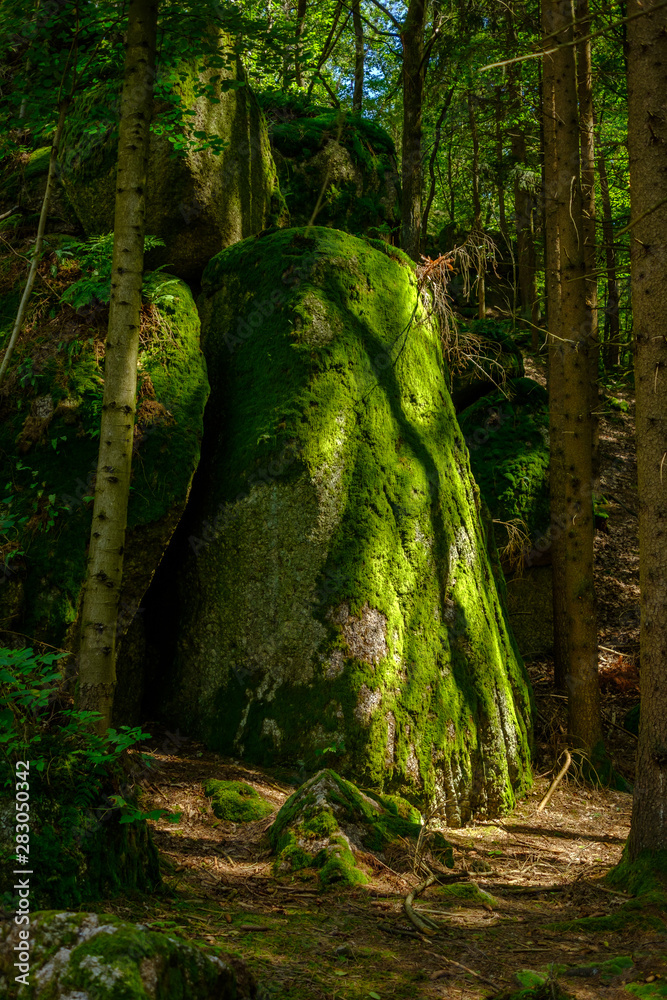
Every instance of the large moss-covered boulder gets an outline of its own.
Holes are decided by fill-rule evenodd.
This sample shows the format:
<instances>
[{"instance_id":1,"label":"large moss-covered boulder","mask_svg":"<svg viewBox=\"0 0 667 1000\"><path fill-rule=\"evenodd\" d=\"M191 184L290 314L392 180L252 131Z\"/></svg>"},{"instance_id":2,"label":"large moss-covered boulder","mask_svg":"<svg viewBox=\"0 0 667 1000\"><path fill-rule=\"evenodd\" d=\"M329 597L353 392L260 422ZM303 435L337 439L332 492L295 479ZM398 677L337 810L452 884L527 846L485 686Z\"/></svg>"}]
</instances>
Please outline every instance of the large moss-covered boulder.
<instances>
[{"instance_id":1,"label":"large moss-covered boulder","mask_svg":"<svg viewBox=\"0 0 667 1000\"><path fill-rule=\"evenodd\" d=\"M355 852L381 852L399 837L417 839L422 831L420 813L401 797L361 791L351 782L344 779L331 769L324 769L305 782L284 804L268 832L275 856L274 872L278 875L308 868L316 869L322 886L338 883L352 885L366 883L369 879L356 863ZM453 866L451 849L440 835L436 835L437 843L434 849L448 865Z\"/></svg>"},{"instance_id":2,"label":"large moss-covered boulder","mask_svg":"<svg viewBox=\"0 0 667 1000\"><path fill-rule=\"evenodd\" d=\"M459 335L461 350L450 352L449 359L451 395L458 414L479 399L500 388L504 388L506 381L524 377L523 357L508 323L490 319L468 321L462 326Z\"/></svg>"},{"instance_id":3,"label":"large moss-covered boulder","mask_svg":"<svg viewBox=\"0 0 667 1000\"><path fill-rule=\"evenodd\" d=\"M171 568L180 593L171 638L159 624L164 660L160 667L159 708L172 723L205 739L211 747L263 763L283 761L315 769L320 753L335 747L340 772L366 785L420 797L433 793L445 801L451 823L508 809L529 781L530 695L525 671L507 628L490 566L468 454L446 389L439 335L424 314L411 261L382 242L371 243L317 226L245 241L215 257L205 272L200 309L213 395L206 413L208 448L198 481L184 563Z\"/></svg>"},{"instance_id":4,"label":"large moss-covered boulder","mask_svg":"<svg viewBox=\"0 0 667 1000\"><path fill-rule=\"evenodd\" d=\"M0 993L9 1000L85 1000L192 1000L249 1000L257 994L254 981L238 958L226 961L184 941L141 925L126 922L111 914L45 911L31 914L29 928L6 921L0 929Z\"/></svg>"},{"instance_id":5,"label":"large moss-covered boulder","mask_svg":"<svg viewBox=\"0 0 667 1000\"><path fill-rule=\"evenodd\" d=\"M357 235L363 234L388 239L397 231L400 218L400 188L393 142L388 133L376 123L360 115L311 105L297 98L290 103L275 93L261 97L269 122L269 133L282 191L288 206L292 225L307 225L315 212L315 224L335 227Z\"/></svg>"},{"instance_id":6,"label":"large moss-covered boulder","mask_svg":"<svg viewBox=\"0 0 667 1000\"><path fill-rule=\"evenodd\" d=\"M51 147L41 147L29 153L23 153L5 159L0 165L0 215L19 207L18 218L32 220L36 226L42 207L45 192L50 159ZM64 190L58 173L50 199L47 220L47 232L75 233L79 228L78 221Z\"/></svg>"},{"instance_id":7,"label":"large moss-covered boulder","mask_svg":"<svg viewBox=\"0 0 667 1000\"><path fill-rule=\"evenodd\" d=\"M0 393L0 445L5 479L0 499L2 572L0 579L0 610L5 646L15 643L15 633L70 650L77 649L79 609L90 529L103 387L104 340L109 309L93 296L88 304L77 309L56 300L50 314L36 304ZM182 514L199 458L204 406L208 395L206 368L199 344L200 321L187 285L161 272L146 279L137 382L138 391L132 478L118 634L126 631ZM10 318L0 329L0 350L12 324ZM121 676L120 695L126 690Z\"/></svg>"},{"instance_id":8,"label":"large moss-covered boulder","mask_svg":"<svg viewBox=\"0 0 667 1000\"><path fill-rule=\"evenodd\" d=\"M549 420L547 392L540 384L529 378L519 378L507 382L504 387L485 396L459 414L459 423L469 449L473 474L494 521L497 544L501 550L507 551L509 566L528 558L528 565L537 558L541 541L548 531L550 520L548 469L549 465ZM513 529L521 525L521 535ZM548 538L542 549L549 545Z\"/></svg>"},{"instance_id":9,"label":"large moss-covered boulder","mask_svg":"<svg viewBox=\"0 0 667 1000\"><path fill-rule=\"evenodd\" d=\"M242 64L225 36L221 35L221 57L226 63L201 78L197 63L184 63L171 70L169 82L189 125L174 130L172 103L156 100L149 152L146 215L146 231L165 240L165 249L151 253L150 266L164 264L174 273L189 280L198 279L205 264L218 250L281 221L285 215L263 115L247 82ZM86 123L103 117L110 98L107 89L100 88L80 97L77 117L65 133L60 161L63 185L87 235L106 233L113 229L117 143L117 122L113 117L102 131L92 137ZM206 144L211 138L226 147L220 152ZM177 139L178 150L167 136ZM203 144L195 135L205 135Z\"/></svg>"}]
</instances>

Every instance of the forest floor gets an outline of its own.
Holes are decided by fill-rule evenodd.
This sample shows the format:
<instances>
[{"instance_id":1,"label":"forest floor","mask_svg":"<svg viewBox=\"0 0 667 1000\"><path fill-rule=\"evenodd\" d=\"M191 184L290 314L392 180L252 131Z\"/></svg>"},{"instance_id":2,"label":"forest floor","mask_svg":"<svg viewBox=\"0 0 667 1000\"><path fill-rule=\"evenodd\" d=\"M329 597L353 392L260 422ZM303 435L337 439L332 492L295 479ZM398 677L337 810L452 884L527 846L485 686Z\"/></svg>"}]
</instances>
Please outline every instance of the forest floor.
<instances>
[{"instance_id":1,"label":"forest floor","mask_svg":"<svg viewBox=\"0 0 667 1000\"><path fill-rule=\"evenodd\" d=\"M166 890L154 897L108 901L98 907L184 937L221 954L231 953L244 959L260 984L260 997L299 1000L370 1000L429 998L479 1000L511 993L520 988L517 973L532 969L552 979L545 996L568 996L582 1000L667 996L667 929L663 918L642 910L622 917L618 910L628 898L604 884L604 876L619 860L629 830L631 795L587 786L570 772L543 811L537 809L556 768L565 732L565 701L551 685L553 665L544 657L528 664L535 689L537 706L535 786L510 816L443 832L453 846L457 881L469 887L447 904L437 884L426 889L415 904L441 919L441 932L430 938L417 933L404 912L403 899L426 875L409 844L401 844L381 857L362 855L359 865L372 877L368 886L321 892L311 872L274 878L267 834L272 818L239 825L217 821L201 786L210 778L246 781L278 809L295 788L273 774L212 753L196 742L155 730L150 752L154 765L151 780L144 783L144 808L164 808L182 815L176 825L164 819L152 824ZM600 491L606 499L608 530L597 538L597 562L605 726L608 750L618 770L631 781L636 740L620 726L627 710L637 702L638 624L637 508L632 403L628 392L617 386L612 395L629 403L627 412L609 406L601 427L602 474Z\"/></svg>"}]
</instances>

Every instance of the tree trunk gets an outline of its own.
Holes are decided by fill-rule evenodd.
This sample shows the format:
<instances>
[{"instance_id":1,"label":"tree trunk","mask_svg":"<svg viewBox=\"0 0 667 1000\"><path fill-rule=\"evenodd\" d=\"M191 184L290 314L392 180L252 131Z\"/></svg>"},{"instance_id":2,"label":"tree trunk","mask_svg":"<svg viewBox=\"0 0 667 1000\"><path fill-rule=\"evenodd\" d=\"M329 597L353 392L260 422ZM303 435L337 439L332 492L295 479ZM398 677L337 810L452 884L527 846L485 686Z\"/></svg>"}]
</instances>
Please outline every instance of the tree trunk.
<instances>
[{"instance_id":1,"label":"tree trunk","mask_svg":"<svg viewBox=\"0 0 667 1000\"><path fill-rule=\"evenodd\" d=\"M363 102L364 72L364 41L363 24L361 16L360 0L353 0L352 11L355 43L354 91L352 105L353 111L361 113Z\"/></svg>"},{"instance_id":2,"label":"tree trunk","mask_svg":"<svg viewBox=\"0 0 667 1000\"><path fill-rule=\"evenodd\" d=\"M599 406L599 373L600 351L598 324L598 303L596 237L595 176L595 126L593 100L591 39L578 41L577 50L577 81L579 106L581 166L582 206L587 322L589 331L587 352L589 371L590 408L592 424L593 458L593 475L595 484L599 481L599 420L597 413ZM575 15L577 19L576 36L581 39L590 34L591 21L588 0L575 0Z\"/></svg>"},{"instance_id":3,"label":"tree trunk","mask_svg":"<svg viewBox=\"0 0 667 1000\"><path fill-rule=\"evenodd\" d=\"M41 253L50 203L55 183L59 147L70 102L68 97L60 102L57 127L52 141L46 187L41 210L31 264L11 334L0 369L0 383L2 382L12 356L22 328L28 303L35 281Z\"/></svg>"},{"instance_id":4,"label":"tree trunk","mask_svg":"<svg viewBox=\"0 0 667 1000\"><path fill-rule=\"evenodd\" d=\"M667 174L664 154L667 143L667 104L664 75L667 62L667 11L664 7L651 14L628 21L629 152L631 188L631 219L636 221L631 231L631 272L635 343L636 421L639 507L641 617L640 650L641 717L629 849L631 861L643 851L667 850L667 666L667 547L664 542L667 519L667 342L664 335L664 319L667 308L667 260L664 249L667 226ZM628 16L656 6L656 0L629 0Z\"/></svg>"},{"instance_id":5,"label":"tree trunk","mask_svg":"<svg viewBox=\"0 0 667 1000\"><path fill-rule=\"evenodd\" d=\"M472 194L474 217L472 230L473 240L477 234L481 235L483 230L482 224L479 182L479 142L475 115L473 94L469 90L468 97L469 122L473 146L472 177ZM477 281L478 318L484 319L486 315L485 290L485 262L483 251L480 251Z\"/></svg>"},{"instance_id":6,"label":"tree trunk","mask_svg":"<svg viewBox=\"0 0 667 1000\"><path fill-rule=\"evenodd\" d=\"M297 88L303 88L302 65L303 43L303 35L305 27L305 20L307 5L305 0L298 0L297 7L295 34L295 77Z\"/></svg>"},{"instance_id":7,"label":"tree trunk","mask_svg":"<svg viewBox=\"0 0 667 1000\"><path fill-rule=\"evenodd\" d=\"M598 167L602 208L602 229L605 254L607 292L604 314L604 361L606 370L611 370L619 365L620 331L619 312L619 287L617 275L616 253L614 241L613 220L605 156L598 140Z\"/></svg>"},{"instance_id":8,"label":"tree trunk","mask_svg":"<svg viewBox=\"0 0 667 1000\"><path fill-rule=\"evenodd\" d=\"M115 660L118 604L120 592L130 483L137 376L137 359L140 327L145 223L145 199L149 136L152 110L157 26L157 0L130 0L119 134L110 308L105 360L105 380L93 517L83 606L78 691L79 708L101 713L95 728L102 733L109 727L115 684Z\"/></svg>"},{"instance_id":9,"label":"tree trunk","mask_svg":"<svg viewBox=\"0 0 667 1000\"><path fill-rule=\"evenodd\" d=\"M423 94L426 64L424 49L424 35L428 0L410 0L405 21L401 33L403 52L402 72L403 90L402 180L401 233L402 249L415 260L419 258L421 223L422 193L421 151Z\"/></svg>"},{"instance_id":10,"label":"tree trunk","mask_svg":"<svg viewBox=\"0 0 667 1000\"><path fill-rule=\"evenodd\" d=\"M545 159L545 194L547 201L547 249L558 235L558 259L550 258L551 268L556 265L561 282L556 324L549 315L549 385L552 495L551 500L552 528L561 534L556 545L560 556L553 566L554 612L554 633L560 640L566 636L565 647L557 645L558 672L565 677L568 690L569 730L574 747L590 754L601 749L602 737L599 703L595 598L593 577L592 440L587 354L587 319L581 185L579 173L579 126L575 62L573 46L572 6L568 0L542 0L542 29L545 36L557 31L556 40L563 46L551 55L544 55L545 137L549 134L549 149Z\"/></svg>"},{"instance_id":11,"label":"tree trunk","mask_svg":"<svg viewBox=\"0 0 667 1000\"><path fill-rule=\"evenodd\" d=\"M450 106L454 91L453 86L447 93L435 127L435 134L433 147L429 161L429 176L430 180L429 191L423 214L422 225L422 242L424 251L427 238L428 223L430 212L435 195L436 189L435 167L441 140L443 124Z\"/></svg>"}]
</instances>

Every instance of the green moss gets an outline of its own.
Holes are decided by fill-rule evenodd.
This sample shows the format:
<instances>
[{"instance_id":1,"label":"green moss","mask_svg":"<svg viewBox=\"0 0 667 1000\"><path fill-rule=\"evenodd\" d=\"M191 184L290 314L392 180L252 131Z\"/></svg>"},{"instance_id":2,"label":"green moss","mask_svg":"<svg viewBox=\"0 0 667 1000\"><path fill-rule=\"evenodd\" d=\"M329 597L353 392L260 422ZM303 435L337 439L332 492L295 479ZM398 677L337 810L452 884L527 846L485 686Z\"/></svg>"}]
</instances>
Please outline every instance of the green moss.
<instances>
[{"instance_id":1,"label":"green moss","mask_svg":"<svg viewBox=\"0 0 667 1000\"><path fill-rule=\"evenodd\" d=\"M663 998L667 997L667 984L663 982L655 982L649 983L633 983L625 985L625 990L629 993L646 1000L657 1000L657 998Z\"/></svg>"},{"instance_id":2,"label":"green moss","mask_svg":"<svg viewBox=\"0 0 667 1000\"><path fill-rule=\"evenodd\" d=\"M498 901L489 893L479 888L476 884L468 883L461 883L447 886L439 886L435 888L434 893L435 897L439 903L452 906L462 902L476 903L489 906L494 906L498 905Z\"/></svg>"},{"instance_id":3,"label":"green moss","mask_svg":"<svg viewBox=\"0 0 667 1000\"><path fill-rule=\"evenodd\" d=\"M550 522L548 478L549 459L548 404L546 392L539 384L527 378L510 381L503 391L489 393L458 415L459 423L469 448L472 472L493 519L502 523L520 519L525 525L531 538L534 542L544 533ZM495 524L494 529L498 546L502 548L508 543L508 529L502 524Z\"/></svg>"},{"instance_id":4,"label":"green moss","mask_svg":"<svg viewBox=\"0 0 667 1000\"><path fill-rule=\"evenodd\" d=\"M214 258L205 273L200 304L211 383L211 449L201 485L201 512L189 538L191 554L181 579L184 612L177 624L177 653L161 702L165 713L221 751L264 763L302 765L307 774L321 765L321 750L337 744L337 769L362 785L420 801L437 790L451 805L451 823L467 818L471 810L506 811L529 783L530 697L526 674L510 638L497 593L465 446L445 387L439 337L426 320L417 298L414 269L401 255L324 227L280 232L238 244Z\"/></svg>"},{"instance_id":5,"label":"green moss","mask_svg":"<svg viewBox=\"0 0 667 1000\"><path fill-rule=\"evenodd\" d=\"M13 564L20 568L0 594L0 608L7 627L58 646L67 646L67 633L76 620L86 564L103 387L103 371L89 324L68 319L67 334L59 345L53 344L53 333L39 331L18 351L15 361L20 379L7 417L0 426L0 449L6 457L2 512L14 522L5 539L23 553ZM139 391L126 550L124 604L136 606L151 577L183 507L199 457L203 411L208 393L205 362L199 348L199 320L190 291L183 283L162 272L146 285L156 302L161 325L141 340L138 368ZM56 314L56 323L73 315L69 306L61 306L67 317Z\"/></svg>"},{"instance_id":6,"label":"green moss","mask_svg":"<svg viewBox=\"0 0 667 1000\"><path fill-rule=\"evenodd\" d=\"M309 105L300 100L286 106L282 97L273 92L259 97L270 122L269 134L278 167L281 190L285 197L293 225L307 225L318 203L317 224L338 228L357 235L368 233L388 235L399 225L398 181L394 143L388 133L376 123L357 114Z\"/></svg>"},{"instance_id":7,"label":"green moss","mask_svg":"<svg viewBox=\"0 0 667 1000\"><path fill-rule=\"evenodd\" d=\"M29 1000L38 995L41 1000L56 1000L64 996L84 996L97 1000L185 1000L195 996L201 1000L234 1000L238 997L235 972L217 958L210 958L200 949L174 937L121 921L115 916L104 914L42 912L31 915L31 944L30 979L37 978L39 986L31 985L21 990L21 996ZM11 959L3 956L0 972L12 980ZM60 961L50 965L51 959L57 951Z\"/></svg>"},{"instance_id":8,"label":"green moss","mask_svg":"<svg viewBox=\"0 0 667 1000\"><path fill-rule=\"evenodd\" d=\"M234 822L249 822L264 818L274 812L274 807L259 795L257 791L246 783L235 781L223 781L212 779L206 783L204 790L206 795L212 799L211 805L214 813L219 819Z\"/></svg>"},{"instance_id":9,"label":"green moss","mask_svg":"<svg viewBox=\"0 0 667 1000\"><path fill-rule=\"evenodd\" d=\"M366 884L370 881L369 877L358 869L354 856L345 839L341 837L332 837L326 851L322 852L324 856L324 862L319 871L320 882L325 888L334 884L339 884L352 886ZM317 858L315 858L315 867L319 867Z\"/></svg>"}]
</instances>

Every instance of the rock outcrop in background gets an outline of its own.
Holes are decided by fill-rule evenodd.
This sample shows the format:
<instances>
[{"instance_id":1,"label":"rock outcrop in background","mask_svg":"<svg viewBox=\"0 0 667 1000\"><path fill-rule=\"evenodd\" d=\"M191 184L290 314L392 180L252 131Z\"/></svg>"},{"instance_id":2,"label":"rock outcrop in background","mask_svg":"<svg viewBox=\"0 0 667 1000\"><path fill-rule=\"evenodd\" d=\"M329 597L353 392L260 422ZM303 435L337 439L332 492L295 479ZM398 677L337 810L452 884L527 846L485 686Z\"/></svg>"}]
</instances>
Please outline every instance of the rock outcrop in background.
<instances>
[{"instance_id":1,"label":"rock outcrop in background","mask_svg":"<svg viewBox=\"0 0 667 1000\"><path fill-rule=\"evenodd\" d=\"M200 309L212 388L202 464L181 551L166 565L155 609L174 629L152 637L163 649L153 703L170 720L219 750L262 763L303 761L314 767L318 751L335 747L338 771L366 785L419 797L434 794L446 805L449 823L458 824L474 813L496 814L509 808L529 782L530 698L527 676L509 633L491 570L468 455L446 387L439 340L418 297L413 266L398 250L317 226L245 241L215 257L205 272ZM164 609L177 587L175 604Z\"/></svg>"}]
</instances>

